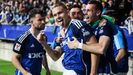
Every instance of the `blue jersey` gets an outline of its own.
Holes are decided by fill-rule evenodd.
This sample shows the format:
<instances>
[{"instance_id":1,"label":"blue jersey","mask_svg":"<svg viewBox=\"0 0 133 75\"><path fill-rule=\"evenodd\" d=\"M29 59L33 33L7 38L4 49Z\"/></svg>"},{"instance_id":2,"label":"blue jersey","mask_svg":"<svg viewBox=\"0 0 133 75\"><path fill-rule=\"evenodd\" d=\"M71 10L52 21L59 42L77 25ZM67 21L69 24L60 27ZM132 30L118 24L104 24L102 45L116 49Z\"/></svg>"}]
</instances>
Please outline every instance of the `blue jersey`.
<instances>
[{"instance_id":1,"label":"blue jersey","mask_svg":"<svg viewBox=\"0 0 133 75\"><path fill-rule=\"evenodd\" d=\"M20 60L20 62L23 68L29 72L33 75L40 75L41 70L42 66L42 62L45 52L42 46L37 40L31 33L32 32L28 31L26 32L21 36L17 39L16 39L13 49L13 51L21 55ZM16 75L22 75L22 74L17 68L16 73Z\"/></svg>"},{"instance_id":2,"label":"blue jersey","mask_svg":"<svg viewBox=\"0 0 133 75\"><path fill-rule=\"evenodd\" d=\"M121 72L125 73L128 72L128 58L127 45L126 39L123 33L122 34L122 30L117 26L116 27L117 32L115 36L114 34L114 56L116 57L118 55L119 51L120 48L124 48L126 53L126 55L122 58L118 64L118 71Z\"/></svg>"},{"instance_id":3,"label":"blue jersey","mask_svg":"<svg viewBox=\"0 0 133 75\"><path fill-rule=\"evenodd\" d=\"M115 60L113 46L113 34L114 36L113 29L111 23L107 21L105 24L106 25L100 26L99 27L99 23L93 27L97 40L100 40L98 39L102 36L106 36L110 38L110 42L106 52L106 55L102 55L100 56L100 60L98 69L98 73L104 73L108 74L111 73L110 67L112 70L112 72L115 73L117 72L117 64ZM110 66L111 64L111 67Z\"/></svg>"},{"instance_id":4,"label":"blue jersey","mask_svg":"<svg viewBox=\"0 0 133 75\"><path fill-rule=\"evenodd\" d=\"M72 20L70 23L68 28L65 34L65 38L63 38L63 40L61 44L62 49L64 53L64 58L62 62L64 67L69 70L77 70L75 71L79 70L82 71L80 70L84 71L83 70L85 71L85 66L83 60L83 51L79 49L73 50L74 49L69 49L68 45L67 44L68 40L73 40L72 37L76 37L79 41L84 43L88 40L89 40L90 37L94 35L92 31L91 33L91 29L90 26L85 23L85 22L77 20ZM87 57L85 57L88 59L91 59Z\"/></svg>"}]
</instances>

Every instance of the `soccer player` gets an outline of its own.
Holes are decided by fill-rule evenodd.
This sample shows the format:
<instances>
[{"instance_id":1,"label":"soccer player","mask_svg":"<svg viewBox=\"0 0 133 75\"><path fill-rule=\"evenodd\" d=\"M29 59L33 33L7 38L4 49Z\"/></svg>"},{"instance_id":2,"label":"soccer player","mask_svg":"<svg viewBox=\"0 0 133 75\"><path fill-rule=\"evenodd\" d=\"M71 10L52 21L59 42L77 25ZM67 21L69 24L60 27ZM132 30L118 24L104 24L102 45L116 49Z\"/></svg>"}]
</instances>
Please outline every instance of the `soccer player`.
<instances>
[{"instance_id":1,"label":"soccer player","mask_svg":"<svg viewBox=\"0 0 133 75\"><path fill-rule=\"evenodd\" d=\"M113 15L110 14L113 14L113 12L107 12L109 13L107 14L111 16L106 16L108 15L104 16L101 16L104 18L113 23L113 25L112 26L115 34L114 37L114 45L113 43L114 48L113 46L115 59L116 60L118 67L118 71L117 75L127 75L128 69L128 55L127 46L127 42L123 31L117 24L117 15L119 14Z\"/></svg>"},{"instance_id":2,"label":"soccer player","mask_svg":"<svg viewBox=\"0 0 133 75\"><path fill-rule=\"evenodd\" d=\"M133 7L130 11L130 15L125 21L125 25L128 29L129 34L132 35L133 35Z\"/></svg>"},{"instance_id":3,"label":"soccer player","mask_svg":"<svg viewBox=\"0 0 133 75\"><path fill-rule=\"evenodd\" d=\"M70 10L69 12L70 14L71 19L74 19L83 20L83 13L81 9L81 6L79 5L73 5Z\"/></svg>"},{"instance_id":4,"label":"soccer player","mask_svg":"<svg viewBox=\"0 0 133 75\"><path fill-rule=\"evenodd\" d=\"M110 75L112 70L113 73L117 73L117 64L115 60L113 46L113 37L114 33L113 32L112 23L109 22L101 17L102 10L103 8L100 2L96 1L91 1L87 4L86 9L86 13L88 17L88 23L90 23L92 27L94 32L95 32L96 37L98 41L98 43L88 45L81 43L83 42L78 42L78 39L77 41L75 37L74 40L75 41L68 42L68 44L69 48L73 49L74 48L78 48L78 45L81 44L82 44L82 45L81 49L84 50L94 53L101 54L100 58L99 65L97 73L101 75L102 75L106 74L105 75L109 74Z\"/></svg>"},{"instance_id":5,"label":"soccer player","mask_svg":"<svg viewBox=\"0 0 133 75\"><path fill-rule=\"evenodd\" d=\"M64 53L64 57L62 63L65 68L64 72L63 70L63 75L86 75L85 69L86 70L84 63L82 59L83 55L82 53L83 51L79 49L72 49L68 48L67 42L70 40L74 40L73 39L72 37L74 36L81 42L88 44L92 43L96 43L96 39L94 35L91 31L91 29L85 22L77 20L71 20L71 17L70 19L68 11L66 7L63 3L59 3L57 4L53 7L52 12L56 22L63 28L60 31L58 40L61 40L59 41L55 40L55 44L56 44L54 48L55 49L51 49L51 47L46 43L45 38L45 37L41 39L41 38L43 34L40 33L40 38L38 38L38 39L43 46L46 51L52 59L56 61L57 60L60 58L63 53ZM94 75L92 74L96 73L97 65L96 66L97 62L97 55L93 54L91 54L91 58L89 57L86 58L89 59L93 58L92 62L91 75ZM80 45L77 47L82 47L82 45ZM90 61L91 63L91 60Z\"/></svg>"},{"instance_id":6,"label":"soccer player","mask_svg":"<svg viewBox=\"0 0 133 75\"><path fill-rule=\"evenodd\" d=\"M17 68L16 71L15 75L40 75L40 74L42 67L42 63L45 68L46 70L46 75L51 75L47 64L46 54L45 50L44 50L42 45L38 42L37 37L40 32L40 31L44 29L45 25L44 17L45 17L44 13L39 9L37 8L35 8L30 11L30 16L29 14L30 18L31 28L22 35L17 39L16 40L14 44L13 49L12 61L13 65Z\"/></svg>"},{"instance_id":7,"label":"soccer player","mask_svg":"<svg viewBox=\"0 0 133 75\"><path fill-rule=\"evenodd\" d=\"M116 25L117 33L118 34L114 35L114 53L115 59L117 63L118 67L118 72L120 72L116 75L127 75L128 69L129 68L128 65L128 55L127 46L127 42L123 32L122 29L121 29L117 26Z\"/></svg>"},{"instance_id":8,"label":"soccer player","mask_svg":"<svg viewBox=\"0 0 133 75\"><path fill-rule=\"evenodd\" d=\"M81 9L81 6L79 5L73 5L70 10L69 13L71 19L83 20L83 13ZM91 62L90 59L87 58L90 57L90 52L86 51L83 51L83 58L85 65L86 63L87 71L87 75L91 74L90 73L90 72L91 64L90 66Z\"/></svg>"}]
</instances>

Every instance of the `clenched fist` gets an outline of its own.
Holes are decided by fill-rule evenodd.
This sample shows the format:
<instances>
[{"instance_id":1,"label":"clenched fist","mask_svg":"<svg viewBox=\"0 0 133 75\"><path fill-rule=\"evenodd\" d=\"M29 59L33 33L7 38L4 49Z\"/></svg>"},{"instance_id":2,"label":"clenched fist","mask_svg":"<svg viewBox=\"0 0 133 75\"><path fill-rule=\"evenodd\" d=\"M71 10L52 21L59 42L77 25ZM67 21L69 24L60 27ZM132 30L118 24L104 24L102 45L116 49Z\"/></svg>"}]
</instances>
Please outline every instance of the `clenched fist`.
<instances>
[{"instance_id":1,"label":"clenched fist","mask_svg":"<svg viewBox=\"0 0 133 75\"><path fill-rule=\"evenodd\" d=\"M48 43L46 41L46 37L43 32L41 32L37 35L37 39L41 44L44 43Z\"/></svg>"}]
</instances>

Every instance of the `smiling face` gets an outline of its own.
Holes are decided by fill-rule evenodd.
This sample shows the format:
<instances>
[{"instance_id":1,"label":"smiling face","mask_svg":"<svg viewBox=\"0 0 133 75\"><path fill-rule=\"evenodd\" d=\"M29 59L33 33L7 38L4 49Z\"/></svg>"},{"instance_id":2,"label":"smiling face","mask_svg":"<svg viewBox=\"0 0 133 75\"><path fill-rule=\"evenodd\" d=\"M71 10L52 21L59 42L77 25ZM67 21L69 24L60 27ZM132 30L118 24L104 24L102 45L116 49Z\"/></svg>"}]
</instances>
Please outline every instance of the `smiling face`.
<instances>
[{"instance_id":1,"label":"smiling face","mask_svg":"<svg viewBox=\"0 0 133 75\"><path fill-rule=\"evenodd\" d=\"M67 27L67 23L68 17L67 9L66 9L61 6L56 6L58 7L54 7L52 10L53 15L55 20L57 24L63 27Z\"/></svg>"},{"instance_id":2,"label":"smiling face","mask_svg":"<svg viewBox=\"0 0 133 75\"><path fill-rule=\"evenodd\" d=\"M101 14L100 10L97 10L95 5L93 4L88 4L86 7L86 13L87 17L86 15L88 23L96 21L98 19L99 19L100 14Z\"/></svg>"},{"instance_id":3,"label":"smiling face","mask_svg":"<svg viewBox=\"0 0 133 75\"><path fill-rule=\"evenodd\" d=\"M95 21L96 16L97 17L96 13L97 13L95 6L96 5L90 4L89 3L86 7L86 14L88 23Z\"/></svg>"}]
</instances>

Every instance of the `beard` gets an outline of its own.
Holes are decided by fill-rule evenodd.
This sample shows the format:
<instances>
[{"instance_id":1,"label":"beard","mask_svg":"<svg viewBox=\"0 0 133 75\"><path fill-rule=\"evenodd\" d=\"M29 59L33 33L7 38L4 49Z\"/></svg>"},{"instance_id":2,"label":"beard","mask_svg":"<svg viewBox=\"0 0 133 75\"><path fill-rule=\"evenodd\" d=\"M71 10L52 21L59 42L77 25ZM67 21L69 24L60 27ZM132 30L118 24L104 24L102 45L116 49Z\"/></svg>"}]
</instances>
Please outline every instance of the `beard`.
<instances>
[{"instance_id":1,"label":"beard","mask_svg":"<svg viewBox=\"0 0 133 75\"><path fill-rule=\"evenodd\" d=\"M35 27L35 29L39 31L44 30L44 27Z\"/></svg>"},{"instance_id":2,"label":"beard","mask_svg":"<svg viewBox=\"0 0 133 75\"><path fill-rule=\"evenodd\" d=\"M36 30L40 31L44 29L45 28L36 28Z\"/></svg>"}]
</instances>

